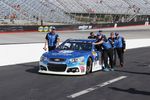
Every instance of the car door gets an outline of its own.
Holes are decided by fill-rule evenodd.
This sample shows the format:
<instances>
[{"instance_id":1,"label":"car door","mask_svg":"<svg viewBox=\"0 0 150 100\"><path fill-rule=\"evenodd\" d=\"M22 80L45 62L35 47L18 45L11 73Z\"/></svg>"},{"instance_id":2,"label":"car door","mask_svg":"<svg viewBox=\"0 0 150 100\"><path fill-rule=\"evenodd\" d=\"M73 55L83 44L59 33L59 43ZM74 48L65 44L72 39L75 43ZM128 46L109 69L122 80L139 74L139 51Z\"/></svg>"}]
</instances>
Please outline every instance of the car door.
<instances>
[{"instance_id":1,"label":"car door","mask_svg":"<svg viewBox=\"0 0 150 100\"><path fill-rule=\"evenodd\" d=\"M96 49L95 48L94 46L92 53L94 60L93 59L93 64L92 71L102 70L100 69L102 69L101 60L101 52Z\"/></svg>"}]
</instances>

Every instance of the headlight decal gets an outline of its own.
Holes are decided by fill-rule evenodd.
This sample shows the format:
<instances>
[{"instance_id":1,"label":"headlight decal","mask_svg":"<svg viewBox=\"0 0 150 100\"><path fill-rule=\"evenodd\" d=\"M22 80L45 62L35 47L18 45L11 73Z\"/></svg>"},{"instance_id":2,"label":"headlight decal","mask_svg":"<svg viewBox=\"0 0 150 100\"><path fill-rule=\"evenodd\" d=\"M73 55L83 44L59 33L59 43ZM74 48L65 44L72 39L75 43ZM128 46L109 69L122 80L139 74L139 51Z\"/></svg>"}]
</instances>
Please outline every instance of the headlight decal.
<instances>
[{"instance_id":1,"label":"headlight decal","mask_svg":"<svg viewBox=\"0 0 150 100\"><path fill-rule=\"evenodd\" d=\"M79 57L77 58L73 58L69 60L71 63L82 62L84 62L84 57Z\"/></svg>"},{"instance_id":2,"label":"headlight decal","mask_svg":"<svg viewBox=\"0 0 150 100\"><path fill-rule=\"evenodd\" d=\"M40 61L43 62L47 61L47 57L43 56L41 56Z\"/></svg>"}]
</instances>

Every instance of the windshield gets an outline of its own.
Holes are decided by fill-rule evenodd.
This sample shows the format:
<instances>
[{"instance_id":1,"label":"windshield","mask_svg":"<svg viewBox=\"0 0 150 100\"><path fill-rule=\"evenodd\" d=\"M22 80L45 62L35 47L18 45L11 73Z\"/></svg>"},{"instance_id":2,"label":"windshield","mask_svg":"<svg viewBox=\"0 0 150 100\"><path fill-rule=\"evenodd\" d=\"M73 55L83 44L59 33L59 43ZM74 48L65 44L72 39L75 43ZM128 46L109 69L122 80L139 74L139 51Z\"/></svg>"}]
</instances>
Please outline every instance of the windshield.
<instances>
[{"instance_id":1,"label":"windshield","mask_svg":"<svg viewBox=\"0 0 150 100\"><path fill-rule=\"evenodd\" d=\"M90 43L74 42L66 42L57 47L57 49L62 50L79 50L90 51L92 48L92 44Z\"/></svg>"}]
</instances>

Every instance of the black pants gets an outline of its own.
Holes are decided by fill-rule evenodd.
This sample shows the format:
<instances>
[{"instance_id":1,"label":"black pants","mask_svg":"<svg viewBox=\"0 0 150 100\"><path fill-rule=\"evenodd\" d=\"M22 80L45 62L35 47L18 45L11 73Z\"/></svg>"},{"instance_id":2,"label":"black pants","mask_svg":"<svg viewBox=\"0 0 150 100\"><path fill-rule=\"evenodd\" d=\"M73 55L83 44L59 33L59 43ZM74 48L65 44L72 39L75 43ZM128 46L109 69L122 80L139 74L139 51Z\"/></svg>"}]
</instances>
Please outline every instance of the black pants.
<instances>
[{"instance_id":1,"label":"black pants","mask_svg":"<svg viewBox=\"0 0 150 100\"><path fill-rule=\"evenodd\" d=\"M116 48L116 50L120 63L120 65L123 65L124 63L124 49L122 48ZM116 58L115 61L116 63Z\"/></svg>"},{"instance_id":2,"label":"black pants","mask_svg":"<svg viewBox=\"0 0 150 100\"><path fill-rule=\"evenodd\" d=\"M116 66L116 61L117 51L115 47L113 50L113 65Z\"/></svg>"},{"instance_id":3,"label":"black pants","mask_svg":"<svg viewBox=\"0 0 150 100\"><path fill-rule=\"evenodd\" d=\"M48 46L48 51L54 50L56 47L57 46Z\"/></svg>"},{"instance_id":4,"label":"black pants","mask_svg":"<svg viewBox=\"0 0 150 100\"><path fill-rule=\"evenodd\" d=\"M113 49L107 49L107 50L104 50L104 65L105 65L105 68L113 68ZM108 64L108 58L109 58L109 64ZM110 65L110 66L109 66Z\"/></svg>"},{"instance_id":5,"label":"black pants","mask_svg":"<svg viewBox=\"0 0 150 100\"><path fill-rule=\"evenodd\" d=\"M100 56L101 62L100 60L102 66L104 63L104 50L100 50L101 54L101 58Z\"/></svg>"}]
</instances>

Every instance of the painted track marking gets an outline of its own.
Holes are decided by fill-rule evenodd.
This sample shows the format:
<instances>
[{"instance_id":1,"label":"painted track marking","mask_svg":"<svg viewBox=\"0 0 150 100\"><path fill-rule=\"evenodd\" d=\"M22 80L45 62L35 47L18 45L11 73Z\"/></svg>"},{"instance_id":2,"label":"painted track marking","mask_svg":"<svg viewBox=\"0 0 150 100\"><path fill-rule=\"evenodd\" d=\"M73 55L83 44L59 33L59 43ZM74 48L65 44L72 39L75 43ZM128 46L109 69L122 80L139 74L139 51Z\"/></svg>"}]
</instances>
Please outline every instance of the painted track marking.
<instances>
[{"instance_id":1,"label":"painted track marking","mask_svg":"<svg viewBox=\"0 0 150 100\"><path fill-rule=\"evenodd\" d=\"M108 81L97 85L87 89L81 91L68 96L66 97L69 98L75 98L88 93L100 88L108 85L121 80L127 78L127 76L121 76L119 77L118 77L114 79Z\"/></svg>"}]
</instances>

